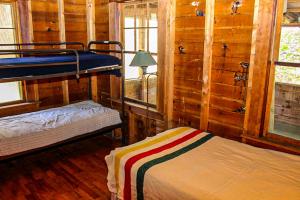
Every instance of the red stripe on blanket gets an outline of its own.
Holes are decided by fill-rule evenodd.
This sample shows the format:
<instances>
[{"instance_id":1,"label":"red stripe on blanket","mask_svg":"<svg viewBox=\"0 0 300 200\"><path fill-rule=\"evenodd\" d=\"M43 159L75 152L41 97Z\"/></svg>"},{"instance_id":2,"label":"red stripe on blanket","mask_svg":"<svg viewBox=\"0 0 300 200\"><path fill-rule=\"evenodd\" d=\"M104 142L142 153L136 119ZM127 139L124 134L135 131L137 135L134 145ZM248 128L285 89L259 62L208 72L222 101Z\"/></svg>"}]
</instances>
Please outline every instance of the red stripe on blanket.
<instances>
[{"instance_id":1,"label":"red stripe on blanket","mask_svg":"<svg viewBox=\"0 0 300 200\"><path fill-rule=\"evenodd\" d=\"M159 153L165 150L169 149L186 141L196 136L201 133L203 132L199 130L197 130L176 140L164 145L136 155L127 160L126 164L125 165L125 181L123 193L124 197L124 200L130 200L131 198L131 169L134 164L141 159L142 159L148 156Z\"/></svg>"}]
</instances>

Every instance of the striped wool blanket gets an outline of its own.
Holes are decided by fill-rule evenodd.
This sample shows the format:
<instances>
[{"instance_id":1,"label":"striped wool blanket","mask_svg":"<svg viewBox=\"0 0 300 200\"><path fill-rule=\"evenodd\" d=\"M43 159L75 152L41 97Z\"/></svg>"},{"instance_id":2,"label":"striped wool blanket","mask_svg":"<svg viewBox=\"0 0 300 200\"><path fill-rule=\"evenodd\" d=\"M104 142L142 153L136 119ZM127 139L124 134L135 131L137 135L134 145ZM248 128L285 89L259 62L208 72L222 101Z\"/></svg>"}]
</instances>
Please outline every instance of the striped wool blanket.
<instances>
[{"instance_id":1,"label":"striped wool blanket","mask_svg":"<svg viewBox=\"0 0 300 200\"><path fill-rule=\"evenodd\" d=\"M300 157L296 156L257 148L215 136L211 134L187 127L182 127L170 130L127 147L118 148L110 153L105 159L108 166L108 189L120 199L128 200L135 199L141 200L146 199L182 199L186 200L193 199L213 200L224 199L243 199L247 200L254 199L274 200L278 199L300 199ZM283 166L289 166L288 170Z\"/></svg>"}]
</instances>

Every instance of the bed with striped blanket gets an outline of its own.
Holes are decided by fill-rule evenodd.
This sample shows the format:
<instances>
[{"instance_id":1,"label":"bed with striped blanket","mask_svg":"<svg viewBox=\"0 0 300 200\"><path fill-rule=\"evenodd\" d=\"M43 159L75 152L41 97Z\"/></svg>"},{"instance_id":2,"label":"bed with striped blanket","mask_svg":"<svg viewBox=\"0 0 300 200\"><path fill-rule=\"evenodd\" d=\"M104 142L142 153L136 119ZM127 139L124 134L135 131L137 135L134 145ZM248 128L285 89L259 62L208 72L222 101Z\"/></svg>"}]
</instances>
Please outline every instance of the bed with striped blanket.
<instances>
[{"instance_id":1,"label":"bed with striped blanket","mask_svg":"<svg viewBox=\"0 0 300 200\"><path fill-rule=\"evenodd\" d=\"M244 144L215 136L209 133L186 127L179 127L181 128L172 129L132 145L114 150L105 158L108 168L108 188L117 199L122 199L127 200L134 199L141 200L145 199L180 200L191 200L195 199L208 200L232 200L236 199L251 200L300 200L300 157L293 155L278 152L254 147Z\"/></svg>"}]
</instances>

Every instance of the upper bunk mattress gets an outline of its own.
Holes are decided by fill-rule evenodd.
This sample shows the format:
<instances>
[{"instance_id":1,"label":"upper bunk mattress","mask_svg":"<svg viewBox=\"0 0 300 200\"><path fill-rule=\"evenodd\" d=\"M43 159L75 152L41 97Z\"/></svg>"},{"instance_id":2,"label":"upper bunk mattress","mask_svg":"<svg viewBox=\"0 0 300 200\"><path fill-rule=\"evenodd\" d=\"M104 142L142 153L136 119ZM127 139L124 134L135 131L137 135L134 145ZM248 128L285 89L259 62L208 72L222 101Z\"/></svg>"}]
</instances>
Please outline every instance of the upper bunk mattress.
<instances>
[{"instance_id":1,"label":"upper bunk mattress","mask_svg":"<svg viewBox=\"0 0 300 200\"><path fill-rule=\"evenodd\" d=\"M300 200L300 157L298 156L255 147L234 141L215 136L209 133L186 127L182 127L169 130L129 146L115 149L105 158L108 166L108 186L110 191L116 194L119 199L127 200L134 199L141 200L145 199L196 200L273 200Z\"/></svg>"},{"instance_id":2,"label":"upper bunk mattress","mask_svg":"<svg viewBox=\"0 0 300 200\"><path fill-rule=\"evenodd\" d=\"M70 72L76 72L77 67L76 64L71 64L67 65L63 63L76 62L76 56L68 54L69 55L56 55L36 57L9 58L0 59L0 66L15 66L13 67L24 65L35 65L35 67L15 68L10 68L0 69L0 79L22 77L40 76L44 75L65 73ZM79 56L80 70L83 71L96 68L103 67L120 65L120 59L114 56L103 54L98 54L90 52L79 52ZM120 76L120 70L113 70L111 71L107 71L107 73L114 74ZM53 66L42 66L46 64L52 65L56 63L61 63L61 65Z\"/></svg>"},{"instance_id":3,"label":"upper bunk mattress","mask_svg":"<svg viewBox=\"0 0 300 200\"><path fill-rule=\"evenodd\" d=\"M118 111L105 107L92 101L85 101L78 103L72 104L65 106L36 112L0 118L0 157L10 155L21 152L46 146L78 136L83 134L92 132L109 126L116 125L121 123L120 115Z\"/></svg>"}]
</instances>

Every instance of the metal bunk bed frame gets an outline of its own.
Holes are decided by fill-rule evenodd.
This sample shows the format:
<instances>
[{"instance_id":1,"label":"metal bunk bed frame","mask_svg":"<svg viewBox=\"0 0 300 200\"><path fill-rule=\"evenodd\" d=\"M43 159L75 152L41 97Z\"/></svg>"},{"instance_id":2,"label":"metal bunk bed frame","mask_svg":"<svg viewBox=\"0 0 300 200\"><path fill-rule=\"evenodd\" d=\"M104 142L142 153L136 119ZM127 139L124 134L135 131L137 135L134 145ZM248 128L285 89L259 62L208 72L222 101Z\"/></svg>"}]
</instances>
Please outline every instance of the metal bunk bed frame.
<instances>
[{"instance_id":1,"label":"metal bunk bed frame","mask_svg":"<svg viewBox=\"0 0 300 200\"><path fill-rule=\"evenodd\" d=\"M74 72L69 72L50 75L32 76L10 78L0 79L0 83L7 82L16 81L45 79L50 78L71 76L75 75L78 80L81 74L87 74L107 71L121 69L121 117L122 123L107 127L101 129L90 133L86 133L82 135L71 138L67 140L55 143L48 146L30 150L22 152L7 156L0 156L0 163L4 161L15 159L19 157L24 156L43 151L49 149L78 141L84 139L90 138L98 135L102 133L106 133L115 129L121 128L122 132L122 145L126 145L127 141L125 133L126 128L125 117L125 73L124 50L122 43L115 41L92 41L89 42L87 51L98 53L109 53L120 54L120 65L115 65L95 68L87 70L80 70L80 63L78 50L74 49L32 49L28 48L23 50L21 47L40 46L58 46L77 45L81 46L81 51L86 51L84 43L74 42L61 42L39 43L8 44L0 44L0 48L12 46L17 47L17 49L10 49L6 50L0 49L0 55L9 55L11 54L23 56L25 55L48 54L55 54L70 53L76 55L76 61L74 62L57 63L32 65L0 65L0 69L11 68L41 67L58 67L64 65L76 65L76 69L74 69ZM103 49L92 48L93 45L117 45L119 48L119 50L115 50ZM89 87L89 95L90 100L91 98L91 93ZM91 79L90 80L89 86L90 87L91 83Z\"/></svg>"}]
</instances>

